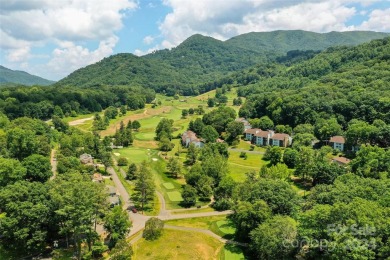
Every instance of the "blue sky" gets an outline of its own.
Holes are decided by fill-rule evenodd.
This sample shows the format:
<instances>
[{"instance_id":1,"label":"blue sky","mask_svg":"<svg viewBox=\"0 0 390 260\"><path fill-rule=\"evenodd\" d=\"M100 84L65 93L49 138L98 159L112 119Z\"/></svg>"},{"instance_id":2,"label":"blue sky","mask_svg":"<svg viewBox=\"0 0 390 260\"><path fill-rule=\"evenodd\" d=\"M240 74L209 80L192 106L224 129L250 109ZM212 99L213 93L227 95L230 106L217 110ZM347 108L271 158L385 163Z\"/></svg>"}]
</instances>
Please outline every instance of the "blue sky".
<instances>
[{"instance_id":1,"label":"blue sky","mask_svg":"<svg viewBox=\"0 0 390 260\"><path fill-rule=\"evenodd\" d=\"M358 30L368 30L390 32L390 1L375 0L231 0L0 0L0 64L9 68L21 70L49 79L58 80L77 69L99 61L103 58L117 53L130 52L140 56L159 49L175 47L191 35L198 33L223 40L248 32L299 29L318 32Z\"/></svg>"}]
</instances>

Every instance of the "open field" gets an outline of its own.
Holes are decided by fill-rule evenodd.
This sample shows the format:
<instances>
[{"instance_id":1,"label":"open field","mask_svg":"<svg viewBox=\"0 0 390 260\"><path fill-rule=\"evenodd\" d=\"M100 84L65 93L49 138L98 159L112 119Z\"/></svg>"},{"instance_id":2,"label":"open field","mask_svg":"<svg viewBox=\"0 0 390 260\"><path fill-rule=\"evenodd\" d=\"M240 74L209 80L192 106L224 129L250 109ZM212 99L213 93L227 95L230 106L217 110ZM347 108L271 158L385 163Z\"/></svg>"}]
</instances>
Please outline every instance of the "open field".
<instances>
[{"instance_id":1,"label":"open field","mask_svg":"<svg viewBox=\"0 0 390 260\"><path fill-rule=\"evenodd\" d=\"M165 229L162 236L158 240L152 241L147 241L142 239L133 245L134 255L134 259L146 260L147 259L192 259L197 260L216 259L220 259L220 255L224 245L221 242L214 238L202 233Z\"/></svg>"},{"instance_id":2,"label":"open field","mask_svg":"<svg viewBox=\"0 0 390 260\"><path fill-rule=\"evenodd\" d=\"M230 244L226 244L221 252L220 257L221 260L244 260L245 258L245 257L241 248L238 246Z\"/></svg>"},{"instance_id":3,"label":"open field","mask_svg":"<svg viewBox=\"0 0 390 260\"><path fill-rule=\"evenodd\" d=\"M193 218L184 219L170 220L164 222L167 224L177 226L188 227L206 229L212 230L210 229L212 224L217 222L220 221L225 221L227 220L226 216L213 216L209 217L205 217Z\"/></svg>"},{"instance_id":4,"label":"open field","mask_svg":"<svg viewBox=\"0 0 390 260\"><path fill-rule=\"evenodd\" d=\"M240 157L240 153L242 152L229 150L229 158L228 162L230 171L229 173L235 181L239 182L243 182L244 181L246 177L245 173L252 171L254 171L258 172L262 166L266 164L266 162L262 160L263 155L261 154L255 154L247 153L247 159L241 158Z\"/></svg>"},{"instance_id":5,"label":"open field","mask_svg":"<svg viewBox=\"0 0 390 260\"><path fill-rule=\"evenodd\" d=\"M183 199L180 192L178 191L168 191L170 192L166 192L168 196L169 199L174 202L179 202L183 201Z\"/></svg>"}]
</instances>

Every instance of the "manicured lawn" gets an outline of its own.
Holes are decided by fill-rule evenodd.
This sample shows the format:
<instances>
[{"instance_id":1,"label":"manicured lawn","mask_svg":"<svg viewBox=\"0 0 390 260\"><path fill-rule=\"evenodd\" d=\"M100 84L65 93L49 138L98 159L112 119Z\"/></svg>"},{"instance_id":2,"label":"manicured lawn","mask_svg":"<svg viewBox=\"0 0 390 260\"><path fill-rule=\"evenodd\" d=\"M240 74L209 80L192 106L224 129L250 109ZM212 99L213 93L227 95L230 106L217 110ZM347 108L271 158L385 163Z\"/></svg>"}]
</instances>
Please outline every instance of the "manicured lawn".
<instances>
[{"instance_id":1,"label":"manicured lawn","mask_svg":"<svg viewBox=\"0 0 390 260\"><path fill-rule=\"evenodd\" d=\"M166 163L161 157L157 155L157 150L151 150L151 157L158 159L152 162L151 167L152 171L154 174L156 186L156 189L162 193L166 201L166 205L167 209L172 209L183 208L179 205L182 200L181 193L182 189L182 185L185 184L185 180L182 178L177 179L175 178L171 178L166 172ZM165 188L168 183L170 183L169 188ZM172 186L174 187L172 190Z\"/></svg>"},{"instance_id":2,"label":"manicured lawn","mask_svg":"<svg viewBox=\"0 0 390 260\"><path fill-rule=\"evenodd\" d=\"M118 153L121 155L116 157L124 157L128 159L129 163L134 163L138 164L145 160L148 161L150 158L150 151L149 151L146 149L142 149L135 147L128 147L120 149L116 149L112 152L117 153Z\"/></svg>"},{"instance_id":3,"label":"manicured lawn","mask_svg":"<svg viewBox=\"0 0 390 260\"><path fill-rule=\"evenodd\" d=\"M211 230L211 228L212 224L217 222L220 221L226 221L226 216L209 216L211 217L207 217L191 218L183 219L171 220L165 221L166 224L178 226L189 227L207 229Z\"/></svg>"},{"instance_id":4,"label":"manicured lawn","mask_svg":"<svg viewBox=\"0 0 390 260\"><path fill-rule=\"evenodd\" d=\"M162 184L166 189L170 190L175 188L173 184L169 182L164 183Z\"/></svg>"},{"instance_id":5,"label":"manicured lawn","mask_svg":"<svg viewBox=\"0 0 390 260\"><path fill-rule=\"evenodd\" d=\"M229 221L225 220L220 220L222 221L217 221L216 224L220 231L226 234L234 234L236 229L235 228L233 224Z\"/></svg>"},{"instance_id":6,"label":"manicured lawn","mask_svg":"<svg viewBox=\"0 0 390 260\"><path fill-rule=\"evenodd\" d=\"M170 200L174 202L178 202L183 201L183 199L180 192L178 191L169 191L171 192L166 192Z\"/></svg>"},{"instance_id":7,"label":"manicured lawn","mask_svg":"<svg viewBox=\"0 0 390 260\"><path fill-rule=\"evenodd\" d=\"M224 246L224 250L222 251L220 259L223 260L242 260L246 259L241 248L238 246L230 244L227 244Z\"/></svg>"},{"instance_id":8,"label":"manicured lawn","mask_svg":"<svg viewBox=\"0 0 390 260\"><path fill-rule=\"evenodd\" d=\"M221 242L214 238L201 233L165 229L162 236L158 239L154 241L147 241L143 238L134 245L133 244L134 255L134 259L138 260L157 259L197 259L201 260L208 259L219 259L223 245Z\"/></svg>"},{"instance_id":9,"label":"manicured lawn","mask_svg":"<svg viewBox=\"0 0 390 260\"><path fill-rule=\"evenodd\" d=\"M249 172L254 171L258 172L261 168L264 165L268 163L262 160L263 155L259 154L253 154L247 153L247 159L241 158L239 157L241 152L229 150L229 158L228 162L230 171L230 173L229 173L235 181L239 182L243 182L244 181L246 177L245 173Z\"/></svg>"}]
</instances>

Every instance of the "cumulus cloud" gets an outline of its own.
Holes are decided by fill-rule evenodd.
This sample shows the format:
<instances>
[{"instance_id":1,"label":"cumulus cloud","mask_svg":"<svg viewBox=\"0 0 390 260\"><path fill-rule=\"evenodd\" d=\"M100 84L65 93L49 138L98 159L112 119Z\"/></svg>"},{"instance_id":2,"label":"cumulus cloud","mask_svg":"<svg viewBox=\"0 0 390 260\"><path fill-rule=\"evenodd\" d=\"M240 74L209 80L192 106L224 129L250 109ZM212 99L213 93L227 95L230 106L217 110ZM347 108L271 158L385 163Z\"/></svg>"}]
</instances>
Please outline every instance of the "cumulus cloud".
<instances>
[{"instance_id":1,"label":"cumulus cloud","mask_svg":"<svg viewBox=\"0 0 390 260\"><path fill-rule=\"evenodd\" d=\"M123 0L107 1L85 0L63 0L59 1L47 0L20 0L16 1L12 0L2 0L0 15L0 24L1 48L5 50L8 62L26 62L31 55L29 52L33 47L40 46L50 43L58 44L58 48L53 51L52 61L59 63L53 66L54 72L65 71L70 72L70 68L76 68L85 65L87 61L96 61L97 58L101 58L112 53L113 48L118 40L114 33L122 28L122 20L127 10L133 10L137 8L137 4L136 0ZM99 42L99 47L95 50L90 50L83 46L87 42ZM72 56L76 54L81 56L78 59ZM69 47L60 46L67 42ZM71 64L64 58L71 58Z\"/></svg>"},{"instance_id":2,"label":"cumulus cloud","mask_svg":"<svg viewBox=\"0 0 390 260\"><path fill-rule=\"evenodd\" d=\"M148 45L152 44L154 40L154 37L153 37L149 35L147 36L143 39L143 42Z\"/></svg>"},{"instance_id":3,"label":"cumulus cloud","mask_svg":"<svg viewBox=\"0 0 390 260\"><path fill-rule=\"evenodd\" d=\"M99 46L95 51L91 51L87 48L77 45L72 42L63 42L59 43L59 48L54 49L52 53L52 57L46 66L45 65L46 69L50 69L54 76L61 76L66 75L75 70L79 68L96 62L107 56L111 55L113 53L113 49L118 41L118 37L112 36L107 39L100 42Z\"/></svg>"},{"instance_id":4,"label":"cumulus cloud","mask_svg":"<svg viewBox=\"0 0 390 260\"><path fill-rule=\"evenodd\" d=\"M363 22L358 28L359 29L364 30L385 31L390 31L390 8L382 10L377 9L372 11L369 15L369 19L368 20Z\"/></svg>"},{"instance_id":5,"label":"cumulus cloud","mask_svg":"<svg viewBox=\"0 0 390 260\"><path fill-rule=\"evenodd\" d=\"M193 34L198 33L211 36L218 39L223 40L230 38L237 35L254 31L264 31L298 29L320 32L327 32L335 30L342 31L356 29L352 26L346 26L347 21L358 13L354 5L368 6L379 0L292 0L288 1L262 0L215 0L211 1L207 0L188 1L176 0L163 0L164 4L169 6L173 9L165 18L160 25L159 28L164 38L161 44L162 47L169 48L174 47ZM372 13L370 19L367 23L362 25L362 28L377 30L389 30L387 18L382 23L378 23L382 16L386 16L388 11L384 10L385 11Z\"/></svg>"}]
</instances>

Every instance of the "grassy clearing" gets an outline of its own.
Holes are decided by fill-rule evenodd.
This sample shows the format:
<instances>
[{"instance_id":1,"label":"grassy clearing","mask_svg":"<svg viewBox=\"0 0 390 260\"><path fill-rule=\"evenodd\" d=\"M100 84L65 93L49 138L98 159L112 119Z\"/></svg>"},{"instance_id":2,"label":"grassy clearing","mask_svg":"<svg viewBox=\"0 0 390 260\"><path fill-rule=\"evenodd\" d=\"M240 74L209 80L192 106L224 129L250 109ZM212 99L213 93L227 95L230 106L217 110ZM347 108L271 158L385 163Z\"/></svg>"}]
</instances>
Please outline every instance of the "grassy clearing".
<instances>
[{"instance_id":1,"label":"grassy clearing","mask_svg":"<svg viewBox=\"0 0 390 260\"><path fill-rule=\"evenodd\" d=\"M162 193L166 202L166 209L174 209L181 208L180 203L182 200L181 193L182 189L182 185L185 183L184 179L178 179L170 177L165 170L166 168L166 162L162 158L157 155L157 151L152 151L152 157L157 159L157 161L153 161L152 165L152 171L155 177L156 188ZM169 188L166 187L168 184ZM172 188L173 185L173 190Z\"/></svg>"},{"instance_id":2,"label":"grassy clearing","mask_svg":"<svg viewBox=\"0 0 390 260\"><path fill-rule=\"evenodd\" d=\"M117 158L122 157L124 157L128 159L129 163L134 163L139 164L143 161L146 160L147 162L150 158L151 153L150 150L138 148L136 147L127 147L125 148L114 150L115 153L119 153L119 156L116 156Z\"/></svg>"},{"instance_id":3,"label":"grassy clearing","mask_svg":"<svg viewBox=\"0 0 390 260\"><path fill-rule=\"evenodd\" d=\"M178 191L169 191L171 192L166 192L168 196L169 199L174 202L179 202L183 201L183 199L180 192Z\"/></svg>"},{"instance_id":4,"label":"grassy clearing","mask_svg":"<svg viewBox=\"0 0 390 260\"><path fill-rule=\"evenodd\" d=\"M165 221L166 224L178 226L187 227L199 228L204 229L208 229L210 230L212 224L219 221L227 221L226 216L211 216L209 217L205 217L193 218L183 219L171 220Z\"/></svg>"},{"instance_id":5,"label":"grassy clearing","mask_svg":"<svg viewBox=\"0 0 390 260\"><path fill-rule=\"evenodd\" d=\"M222 260L242 260L246 259L243 253L243 250L238 246L230 244L226 244L223 249L221 253L220 258Z\"/></svg>"},{"instance_id":6,"label":"grassy clearing","mask_svg":"<svg viewBox=\"0 0 390 260\"><path fill-rule=\"evenodd\" d=\"M88 118L92 117L97 113L88 113L90 114L85 114L79 115L75 117L65 117L62 119L63 121L68 123L76 120Z\"/></svg>"},{"instance_id":7,"label":"grassy clearing","mask_svg":"<svg viewBox=\"0 0 390 260\"><path fill-rule=\"evenodd\" d=\"M144 260L149 259L197 259L201 260L208 259L220 259L220 255L223 245L221 242L214 238L201 233L172 230L166 229L158 240L152 241L147 241L143 238L133 246L134 254L134 259L140 259Z\"/></svg>"},{"instance_id":8,"label":"grassy clearing","mask_svg":"<svg viewBox=\"0 0 390 260\"><path fill-rule=\"evenodd\" d=\"M175 188L173 184L169 182L164 183L162 184L164 187L165 188L169 190L170 190Z\"/></svg>"},{"instance_id":9,"label":"grassy clearing","mask_svg":"<svg viewBox=\"0 0 390 260\"><path fill-rule=\"evenodd\" d=\"M244 181L246 177L245 173L252 171L254 171L258 172L262 166L266 164L266 162L262 160L263 155L259 154L253 154L247 153L247 159L241 158L240 159L240 154L241 152L229 150L229 158L228 162L230 171L230 173L229 173L235 181L239 182L243 182Z\"/></svg>"},{"instance_id":10,"label":"grassy clearing","mask_svg":"<svg viewBox=\"0 0 390 260\"><path fill-rule=\"evenodd\" d=\"M219 230L224 233L226 234L230 234L230 235L234 234L236 229L235 228L233 224L229 221L225 220L220 220L222 221L217 221L216 224Z\"/></svg>"}]
</instances>

